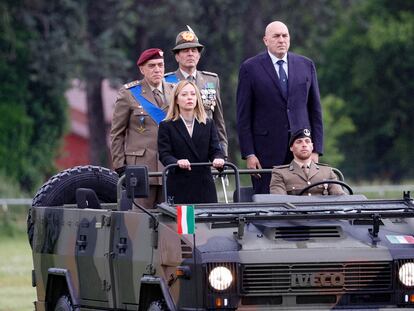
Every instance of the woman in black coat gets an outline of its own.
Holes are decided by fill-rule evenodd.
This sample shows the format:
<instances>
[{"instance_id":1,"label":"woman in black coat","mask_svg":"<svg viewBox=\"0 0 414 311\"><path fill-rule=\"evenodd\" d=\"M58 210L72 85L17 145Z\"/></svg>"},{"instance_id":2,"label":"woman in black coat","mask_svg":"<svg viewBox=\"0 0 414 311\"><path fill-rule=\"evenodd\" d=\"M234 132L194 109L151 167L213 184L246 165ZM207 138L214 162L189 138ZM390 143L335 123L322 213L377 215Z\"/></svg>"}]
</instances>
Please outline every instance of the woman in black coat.
<instances>
[{"instance_id":1,"label":"woman in black coat","mask_svg":"<svg viewBox=\"0 0 414 311\"><path fill-rule=\"evenodd\" d=\"M158 149L160 160L164 166L175 163L179 166L169 171L167 181L167 186L168 198L173 200L174 204L205 203L210 203L217 202L217 195L210 167L191 167L190 163L205 162L212 161L213 167L218 168L222 168L224 164L224 155L219 143L217 132L214 122L206 116L199 91L195 84L186 80L182 80L175 86L173 101L170 105L166 118L159 126L158 139Z\"/></svg>"}]
</instances>

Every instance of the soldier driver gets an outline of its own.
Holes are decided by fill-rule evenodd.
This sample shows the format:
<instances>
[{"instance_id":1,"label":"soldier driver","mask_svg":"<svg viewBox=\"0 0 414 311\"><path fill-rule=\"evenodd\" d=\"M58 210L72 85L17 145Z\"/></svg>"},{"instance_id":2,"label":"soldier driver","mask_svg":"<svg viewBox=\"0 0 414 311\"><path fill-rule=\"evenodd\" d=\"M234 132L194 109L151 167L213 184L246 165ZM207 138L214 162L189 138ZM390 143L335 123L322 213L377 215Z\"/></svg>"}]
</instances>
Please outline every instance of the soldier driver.
<instances>
[{"instance_id":1,"label":"soldier driver","mask_svg":"<svg viewBox=\"0 0 414 311\"><path fill-rule=\"evenodd\" d=\"M186 79L195 83L199 89L202 99L204 108L208 117L213 119L217 128L220 144L226 157L228 154L227 150L228 144L222 105L220 97L220 88L218 75L215 73L197 70L197 65L200 59L201 53L204 47L199 41L193 30L188 26L187 26L189 30L180 32L177 36L175 46L172 50L179 67L175 72L170 72L165 75L165 79L167 82L176 83L181 80Z\"/></svg>"},{"instance_id":2,"label":"soldier driver","mask_svg":"<svg viewBox=\"0 0 414 311\"><path fill-rule=\"evenodd\" d=\"M111 129L111 150L113 166L115 170L119 175L123 174L126 165L146 165L149 171L162 171L163 167L158 158L157 138L158 134L158 125L165 117L172 94L173 84L167 83L163 81L164 71L164 64L163 53L160 49L152 48L142 52L137 62L139 69L143 76L143 80L127 83L121 88L117 97L114 110ZM153 177L149 179L150 186L149 193L149 197L144 199L137 199L138 203L146 208L153 208L155 204L162 201L162 196L161 179Z\"/></svg>"},{"instance_id":3,"label":"soldier driver","mask_svg":"<svg viewBox=\"0 0 414 311\"><path fill-rule=\"evenodd\" d=\"M289 142L290 150L293 154L294 159L287 165L275 166L272 171L272 175L270 185L270 194L289 194L296 195L307 186L314 183L326 180L337 180L337 176L330 167L314 162L311 158L313 147L310 130L306 129L301 129L293 134ZM345 194L340 185L326 183L309 189L304 195L341 195Z\"/></svg>"}]
</instances>

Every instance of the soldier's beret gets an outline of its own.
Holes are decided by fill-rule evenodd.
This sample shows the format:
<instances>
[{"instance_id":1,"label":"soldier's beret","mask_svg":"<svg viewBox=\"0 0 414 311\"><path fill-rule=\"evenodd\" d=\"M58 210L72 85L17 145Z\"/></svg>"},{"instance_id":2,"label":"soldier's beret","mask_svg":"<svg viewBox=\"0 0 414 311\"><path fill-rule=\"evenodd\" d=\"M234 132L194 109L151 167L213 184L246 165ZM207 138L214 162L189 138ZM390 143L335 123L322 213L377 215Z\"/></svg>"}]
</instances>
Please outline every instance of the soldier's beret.
<instances>
[{"instance_id":1,"label":"soldier's beret","mask_svg":"<svg viewBox=\"0 0 414 311\"><path fill-rule=\"evenodd\" d=\"M163 52L161 49L155 48L151 48L142 52L140 56L137 61L137 65L140 66L142 65L149 60L154 59L163 59Z\"/></svg>"},{"instance_id":2,"label":"soldier's beret","mask_svg":"<svg viewBox=\"0 0 414 311\"><path fill-rule=\"evenodd\" d=\"M306 129L301 129L293 133L289 141L289 146L291 147L296 139L307 137L311 138L311 133L309 129L305 128Z\"/></svg>"},{"instance_id":3,"label":"soldier's beret","mask_svg":"<svg viewBox=\"0 0 414 311\"><path fill-rule=\"evenodd\" d=\"M171 50L175 53L176 53L180 50L190 48L197 48L201 52L204 47L201 43L200 45L198 38L194 32L190 30L186 31L183 31L178 34L176 38L175 47Z\"/></svg>"}]
</instances>

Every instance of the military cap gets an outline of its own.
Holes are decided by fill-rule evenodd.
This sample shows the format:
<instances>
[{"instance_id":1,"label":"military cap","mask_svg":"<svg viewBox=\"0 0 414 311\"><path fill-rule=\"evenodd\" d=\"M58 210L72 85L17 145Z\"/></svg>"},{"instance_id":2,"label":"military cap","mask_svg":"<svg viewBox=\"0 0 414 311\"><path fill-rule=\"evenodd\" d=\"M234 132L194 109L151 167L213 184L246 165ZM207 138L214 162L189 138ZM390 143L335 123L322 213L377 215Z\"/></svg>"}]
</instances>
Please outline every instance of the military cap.
<instances>
[{"instance_id":1,"label":"military cap","mask_svg":"<svg viewBox=\"0 0 414 311\"><path fill-rule=\"evenodd\" d=\"M296 139L307 137L311 138L311 133L309 129L305 128L306 129L301 129L292 134L292 135L289 141L289 146L291 147Z\"/></svg>"},{"instance_id":2,"label":"military cap","mask_svg":"<svg viewBox=\"0 0 414 311\"><path fill-rule=\"evenodd\" d=\"M176 53L180 50L190 48L198 48L200 52L201 52L204 47L201 43L200 45L198 38L192 29L188 26L187 25L188 30L187 31L183 31L178 34L176 38L175 47L171 50L175 53Z\"/></svg>"},{"instance_id":3,"label":"military cap","mask_svg":"<svg viewBox=\"0 0 414 311\"><path fill-rule=\"evenodd\" d=\"M149 60L154 59L163 59L163 52L161 49L155 48L151 48L142 52L140 56L137 61L137 65L140 66L142 65Z\"/></svg>"}]
</instances>

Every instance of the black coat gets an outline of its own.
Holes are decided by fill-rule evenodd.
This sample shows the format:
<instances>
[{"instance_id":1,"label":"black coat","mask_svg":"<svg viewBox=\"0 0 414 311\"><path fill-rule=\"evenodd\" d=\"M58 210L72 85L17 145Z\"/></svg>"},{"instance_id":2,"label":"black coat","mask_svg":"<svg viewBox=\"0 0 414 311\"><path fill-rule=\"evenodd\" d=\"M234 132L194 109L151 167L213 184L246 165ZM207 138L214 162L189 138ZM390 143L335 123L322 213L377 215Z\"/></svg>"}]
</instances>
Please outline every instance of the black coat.
<instances>
[{"instance_id":1,"label":"black coat","mask_svg":"<svg viewBox=\"0 0 414 311\"><path fill-rule=\"evenodd\" d=\"M219 143L216 127L211 119L207 119L206 124L200 123L195 120L192 138L181 118L175 121L164 121L159 124L158 143L159 158L163 165L176 164L179 159L187 159L191 163L207 162L212 161L216 158L225 158ZM167 188L168 198L172 197L175 204L190 203L210 203L217 202L217 196L214 183L211 172L211 168L209 167L192 167L190 171L181 169L177 167L169 172L167 180Z\"/></svg>"},{"instance_id":2,"label":"black coat","mask_svg":"<svg viewBox=\"0 0 414 311\"><path fill-rule=\"evenodd\" d=\"M284 164L289 148L289 131L293 133L300 129L306 128L311 130L314 152L323 154L323 133L322 116L318 84L315 67L312 61L305 57L289 52L287 57L288 63L288 97L284 98L276 70L267 51L245 61L241 66L239 74L239 82L237 92L237 127L242 158L246 158L249 154L255 154L259 160L263 168L271 168L276 165ZM257 183L258 193L269 193L270 174L263 174L261 179L254 178Z\"/></svg>"}]
</instances>

